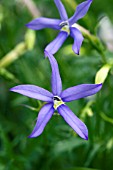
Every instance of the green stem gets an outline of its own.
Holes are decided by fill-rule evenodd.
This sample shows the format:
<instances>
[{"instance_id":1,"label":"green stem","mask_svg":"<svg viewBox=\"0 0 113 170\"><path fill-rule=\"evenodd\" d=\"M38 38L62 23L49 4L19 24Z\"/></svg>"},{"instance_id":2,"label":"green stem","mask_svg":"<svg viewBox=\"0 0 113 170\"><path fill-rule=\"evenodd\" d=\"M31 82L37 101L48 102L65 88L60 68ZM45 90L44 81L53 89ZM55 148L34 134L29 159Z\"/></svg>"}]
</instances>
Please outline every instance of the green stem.
<instances>
[{"instance_id":1,"label":"green stem","mask_svg":"<svg viewBox=\"0 0 113 170\"><path fill-rule=\"evenodd\" d=\"M88 39L92 46L92 47L96 49L100 55L101 55L102 61L104 64L107 63L106 57L104 53L105 49L99 38L94 35L93 35L87 30L81 26L75 23L73 26L74 26L80 30L85 38Z\"/></svg>"}]
</instances>

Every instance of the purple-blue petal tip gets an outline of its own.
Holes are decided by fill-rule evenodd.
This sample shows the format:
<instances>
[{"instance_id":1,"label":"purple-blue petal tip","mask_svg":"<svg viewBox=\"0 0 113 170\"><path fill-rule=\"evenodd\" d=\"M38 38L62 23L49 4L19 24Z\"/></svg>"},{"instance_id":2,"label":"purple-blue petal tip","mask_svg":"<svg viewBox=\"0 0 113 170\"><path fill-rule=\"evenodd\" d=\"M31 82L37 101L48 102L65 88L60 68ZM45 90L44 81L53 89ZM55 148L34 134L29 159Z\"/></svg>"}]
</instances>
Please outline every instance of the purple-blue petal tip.
<instances>
[{"instance_id":1,"label":"purple-blue petal tip","mask_svg":"<svg viewBox=\"0 0 113 170\"><path fill-rule=\"evenodd\" d=\"M32 138L29 134L28 138Z\"/></svg>"},{"instance_id":2,"label":"purple-blue petal tip","mask_svg":"<svg viewBox=\"0 0 113 170\"><path fill-rule=\"evenodd\" d=\"M26 27L29 27L29 24L25 24Z\"/></svg>"},{"instance_id":3,"label":"purple-blue petal tip","mask_svg":"<svg viewBox=\"0 0 113 170\"><path fill-rule=\"evenodd\" d=\"M29 135L28 138L36 138L38 136L35 136Z\"/></svg>"},{"instance_id":4,"label":"purple-blue petal tip","mask_svg":"<svg viewBox=\"0 0 113 170\"><path fill-rule=\"evenodd\" d=\"M103 85L103 83L97 84L98 86L99 87L100 87L99 91L102 87Z\"/></svg>"},{"instance_id":5,"label":"purple-blue petal tip","mask_svg":"<svg viewBox=\"0 0 113 170\"><path fill-rule=\"evenodd\" d=\"M78 56L80 53L79 49L76 53Z\"/></svg>"},{"instance_id":6,"label":"purple-blue petal tip","mask_svg":"<svg viewBox=\"0 0 113 170\"><path fill-rule=\"evenodd\" d=\"M45 49L44 51L44 55L46 59L48 57L48 53Z\"/></svg>"},{"instance_id":7,"label":"purple-blue petal tip","mask_svg":"<svg viewBox=\"0 0 113 170\"><path fill-rule=\"evenodd\" d=\"M88 130L86 126L86 124L83 132L83 136L80 137L84 139L84 140L88 140Z\"/></svg>"},{"instance_id":8,"label":"purple-blue petal tip","mask_svg":"<svg viewBox=\"0 0 113 170\"><path fill-rule=\"evenodd\" d=\"M83 139L88 140L88 136L84 136L86 137Z\"/></svg>"},{"instance_id":9,"label":"purple-blue petal tip","mask_svg":"<svg viewBox=\"0 0 113 170\"><path fill-rule=\"evenodd\" d=\"M10 88L9 91L14 91L14 88Z\"/></svg>"},{"instance_id":10,"label":"purple-blue petal tip","mask_svg":"<svg viewBox=\"0 0 113 170\"><path fill-rule=\"evenodd\" d=\"M92 3L93 0L86 0L90 2L88 3Z\"/></svg>"},{"instance_id":11,"label":"purple-blue petal tip","mask_svg":"<svg viewBox=\"0 0 113 170\"><path fill-rule=\"evenodd\" d=\"M90 4L91 3L92 3L93 0L88 0Z\"/></svg>"}]
</instances>

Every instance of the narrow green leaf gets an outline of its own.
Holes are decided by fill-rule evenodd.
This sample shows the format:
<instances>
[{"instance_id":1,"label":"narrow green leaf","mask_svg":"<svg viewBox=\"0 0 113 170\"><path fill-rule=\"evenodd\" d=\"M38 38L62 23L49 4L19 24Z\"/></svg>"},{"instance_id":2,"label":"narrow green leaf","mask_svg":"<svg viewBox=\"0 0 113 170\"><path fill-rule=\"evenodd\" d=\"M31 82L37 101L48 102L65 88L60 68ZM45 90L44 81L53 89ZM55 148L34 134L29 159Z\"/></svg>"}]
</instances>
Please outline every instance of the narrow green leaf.
<instances>
[{"instance_id":1,"label":"narrow green leaf","mask_svg":"<svg viewBox=\"0 0 113 170\"><path fill-rule=\"evenodd\" d=\"M89 166L96 156L99 151L100 147L101 147L100 143L98 144L96 143L93 147L93 148L89 153L89 154L85 163L85 166Z\"/></svg>"},{"instance_id":2,"label":"narrow green leaf","mask_svg":"<svg viewBox=\"0 0 113 170\"><path fill-rule=\"evenodd\" d=\"M86 141L73 137L68 140L59 141L59 142L55 144L53 151L55 155L58 155L62 153L63 152L65 152L73 150L73 149L81 146L86 144Z\"/></svg>"},{"instance_id":3,"label":"narrow green leaf","mask_svg":"<svg viewBox=\"0 0 113 170\"><path fill-rule=\"evenodd\" d=\"M0 68L0 75L9 80L13 81L17 83L18 82L19 84L19 80L17 80L17 78L10 72L6 69L2 68Z\"/></svg>"},{"instance_id":4,"label":"narrow green leaf","mask_svg":"<svg viewBox=\"0 0 113 170\"><path fill-rule=\"evenodd\" d=\"M103 113L101 111L100 116L107 122L113 124L113 119L107 116Z\"/></svg>"}]
</instances>

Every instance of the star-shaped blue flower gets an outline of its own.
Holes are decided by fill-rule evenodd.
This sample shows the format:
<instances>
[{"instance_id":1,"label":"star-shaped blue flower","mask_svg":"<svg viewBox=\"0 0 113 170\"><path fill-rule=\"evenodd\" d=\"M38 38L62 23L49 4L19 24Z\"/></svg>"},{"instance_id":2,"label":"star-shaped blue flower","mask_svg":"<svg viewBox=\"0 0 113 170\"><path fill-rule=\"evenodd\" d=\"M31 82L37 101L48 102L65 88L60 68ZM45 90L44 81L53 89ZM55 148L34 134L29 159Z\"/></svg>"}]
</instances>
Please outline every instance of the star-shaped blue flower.
<instances>
[{"instance_id":1,"label":"star-shaped blue flower","mask_svg":"<svg viewBox=\"0 0 113 170\"><path fill-rule=\"evenodd\" d=\"M52 92L49 92L49 91L37 86L33 85L19 85L14 87L10 89L11 91L16 92L34 99L41 100L45 102L47 102L41 109L38 115L37 121L33 131L29 137L36 137L40 135L43 131L46 125L54 113L55 110L59 111L58 112L64 119L73 129L80 137L86 140L88 139L88 131L86 125L73 113L65 103L68 102L89 96L90 96L96 93L101 89L102 85L103 84L83 84L68 88L68 89L62 91L62 83L61 78L59 72L58 66L56 60L53 55L46 52L46 54L48 57L51 65L52 71L52 77L51 82L52 88Z\"/></svg>"},{"instance_id":2,"label":"star-shaped blue flower","mask_svg":"<svg viewBox=\"0 0 113 170\"><path fill-rule=\"evenodd\" d=\"M79 54L80 48L82 44L83 38L83 37L80 31L74 26L72 25L75 23L80 19L84 17L88 10L93 0L88 0L78 5L74 14L69 20L65 9L61 1L59 0L54 0L55 3L58 9L61 19L53 19L41 17L33 20L27 24L25 25L29 28L35 30L40 30L46 28L50 28L55 29L60 31L58 35L45 49L47 51L52 54L55 54L59 49L62 45L69 35L74 39L74 43L72 48L75 53L78 54Z\"/></svg>"}]
</instances>

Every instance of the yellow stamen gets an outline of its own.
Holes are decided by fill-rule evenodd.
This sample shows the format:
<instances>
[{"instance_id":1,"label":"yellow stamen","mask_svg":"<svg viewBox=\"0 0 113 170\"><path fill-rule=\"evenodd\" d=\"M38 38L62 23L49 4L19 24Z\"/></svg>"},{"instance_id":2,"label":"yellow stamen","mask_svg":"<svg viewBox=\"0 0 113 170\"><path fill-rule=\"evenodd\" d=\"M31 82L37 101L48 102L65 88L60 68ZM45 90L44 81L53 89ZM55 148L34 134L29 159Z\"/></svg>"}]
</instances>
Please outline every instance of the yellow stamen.
<instances>
[{"instance_id":1,"label":"yellow stamen","mask_svg":"<svg viewBox=\"0 0 113 170\"><path fill-rule=\"evenodd\" d=\"M70 33L69 25L68 21L64 21L60 23L61 29L61 31L64 31L68 33L69 35Z\"/></svg>"},{"instance_id":2,"label":"yellow stamen","mask_svg":"<svg viewBox=\"0 0 113 170\"><path fill-rule=\"evenodd\" d=\"M54 105L53 106L55 110L61 105L65 103L61 100L61 98L57 96L54 96Z\"/></svg>"},{"instance_id":3,"label":"yellow stamen","mask_svg":"<svg viewBox=\"0 0 113 170\"><path fill-rule=\"evenodd\" d=\"M66 32L69 34L70 34L70 30L68 25L66 25L62 27L61 30L61 31L65 31Z\"/></svg>"}]
</instances>

